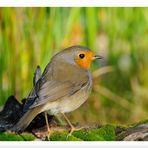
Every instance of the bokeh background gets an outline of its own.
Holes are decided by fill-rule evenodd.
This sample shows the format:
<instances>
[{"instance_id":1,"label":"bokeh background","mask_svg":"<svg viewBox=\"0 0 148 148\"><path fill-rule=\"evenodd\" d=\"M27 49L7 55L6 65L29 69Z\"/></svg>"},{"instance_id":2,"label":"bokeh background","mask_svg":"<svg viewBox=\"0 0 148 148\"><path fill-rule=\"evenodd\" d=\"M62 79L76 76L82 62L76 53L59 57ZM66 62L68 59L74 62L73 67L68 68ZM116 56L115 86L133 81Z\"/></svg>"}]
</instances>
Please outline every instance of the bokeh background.
<instances>
[{"instance_id":1,"label":"bokeh background","mask_svg":"<svg viewBox=\"0 0 148 148\"><path fill-rule=\"evenodd\" d=\"M93 90L87 102L81 107L68 115L71 121L74 122L88 123L95 122L102 124L108 123L119 124L130 124L148 118L148 8L80 8L75 8L0 8L0 106L4 105L8 97L13 94L20 100L26 97L31 89L33 84L32 83L33 75L37 65L41 65L42 71L53 55L64 48L73 45L83 45L88 47L105 57L102 61L93 63L92 68L94 80Z\"/></svg>"}]
</instances>

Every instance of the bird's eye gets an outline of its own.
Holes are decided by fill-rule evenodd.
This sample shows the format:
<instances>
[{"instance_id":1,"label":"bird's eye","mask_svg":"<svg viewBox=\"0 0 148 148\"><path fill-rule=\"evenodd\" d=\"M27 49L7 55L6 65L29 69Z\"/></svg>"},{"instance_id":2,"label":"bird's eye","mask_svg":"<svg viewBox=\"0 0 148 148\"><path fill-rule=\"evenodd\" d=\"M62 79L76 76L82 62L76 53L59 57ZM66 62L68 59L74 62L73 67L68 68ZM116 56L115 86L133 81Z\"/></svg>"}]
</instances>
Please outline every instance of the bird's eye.
<instances>
[{"instance_id":1,"label":"bird's eye","mask_svg":"<svg viewBox=\"0 0 148 148\"><path fill-rule=\"evenodd\" d=\"M85 54L79 54L79 56L82 60L85 56Z\"/></svg>"}]
</instances>

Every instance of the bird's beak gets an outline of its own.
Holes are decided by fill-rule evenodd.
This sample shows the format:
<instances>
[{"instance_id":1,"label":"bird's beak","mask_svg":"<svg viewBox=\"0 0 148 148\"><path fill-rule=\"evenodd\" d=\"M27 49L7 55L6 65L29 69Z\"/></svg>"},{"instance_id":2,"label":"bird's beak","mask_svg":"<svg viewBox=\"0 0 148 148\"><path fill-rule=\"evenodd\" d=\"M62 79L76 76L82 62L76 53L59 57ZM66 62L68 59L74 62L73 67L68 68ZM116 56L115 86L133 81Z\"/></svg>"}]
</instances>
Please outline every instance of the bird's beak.
<instances>
[{"instance_id":1,"label":"bird's beak","mask_svg":"<svg viewBox=\"0 0 148 148\"><path fill-rule=\"evenodd\" d=\"M94 60L97 59L102 59L103 57L99 55L97 55L95 54L92 59Z\"/></svg>"}]
</instances>

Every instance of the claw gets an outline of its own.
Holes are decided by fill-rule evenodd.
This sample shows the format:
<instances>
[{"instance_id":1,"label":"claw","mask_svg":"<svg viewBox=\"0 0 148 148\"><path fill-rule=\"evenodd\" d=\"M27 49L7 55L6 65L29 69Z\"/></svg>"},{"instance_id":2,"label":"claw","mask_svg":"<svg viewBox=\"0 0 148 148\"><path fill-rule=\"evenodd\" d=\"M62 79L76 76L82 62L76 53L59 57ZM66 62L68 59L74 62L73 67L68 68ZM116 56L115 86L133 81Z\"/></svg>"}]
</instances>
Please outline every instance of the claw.
<instances>
[{"instance_id":1,"label":"claw","mask_svg":"<svg viewBox=\"0 0 148 148\"><path fill-rule=\"evenodd\" d=\"M68 135L67 134L67 138L70 136L72 136L72 133L76 131L78 131L84 129L84 127L78 128L74 128L76 127L72 126L70 131Z\"/></svg>"}]
</instances>

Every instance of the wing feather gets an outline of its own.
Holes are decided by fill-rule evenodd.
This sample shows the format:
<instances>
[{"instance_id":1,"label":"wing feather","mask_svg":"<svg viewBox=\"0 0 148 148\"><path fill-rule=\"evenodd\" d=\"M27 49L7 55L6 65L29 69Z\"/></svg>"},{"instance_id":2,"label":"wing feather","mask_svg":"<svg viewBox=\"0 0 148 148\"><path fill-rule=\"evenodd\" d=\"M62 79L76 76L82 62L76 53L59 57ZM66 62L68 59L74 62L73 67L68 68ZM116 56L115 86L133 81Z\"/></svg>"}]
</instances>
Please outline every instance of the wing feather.
<instances>
[{"instance_id":1,"label":"wing feather","mask_svg":"<svg viewBox=\"0 0 148 148\"><path fill-rule=\"evenodd\" d=\"M32 108L33 108L37 106L42 105L50 101L51 101L51 102L66 96L68 96L79 90L80 90L82 85L75 85L69 82L62 82L52 81L48 81L44 83L41 87L37 94L38 96L32 106L29 107Z\"/></svg>"}]
</instances>

